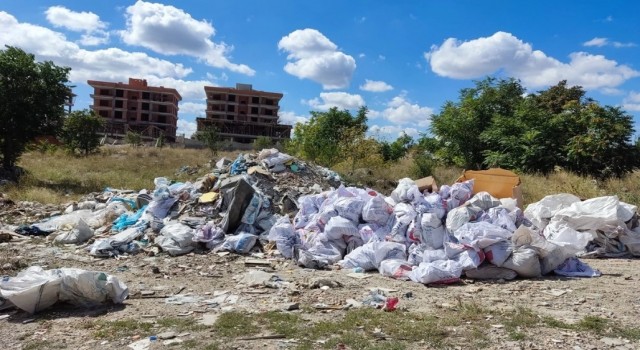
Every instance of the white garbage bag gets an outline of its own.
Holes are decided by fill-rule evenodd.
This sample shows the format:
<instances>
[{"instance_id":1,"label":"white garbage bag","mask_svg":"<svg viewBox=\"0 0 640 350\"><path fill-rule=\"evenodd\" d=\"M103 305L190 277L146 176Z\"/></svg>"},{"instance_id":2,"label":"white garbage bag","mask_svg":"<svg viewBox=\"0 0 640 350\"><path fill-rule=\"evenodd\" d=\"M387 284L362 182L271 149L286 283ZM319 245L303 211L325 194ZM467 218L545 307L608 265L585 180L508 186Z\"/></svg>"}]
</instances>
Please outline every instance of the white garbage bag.
<instances>
[{"instance_id":1,"label":"white garbage bag","mask_svg":"<svg viewBox=\"0 0 640 350\"><path fill-rule=\"evenodd\" d=\"M482 249L500 241L511 238L512 232L487 222L482 221L480 222L476 222L466 223L453 232L454 235L459 242L480 249Z\"/></svg>"},{"instance_id":2,"label":"white garbage bag","mask_svg":"<svg viewBox=\"0 0 640 350\"><path fill-rule=\"evenodd\" d=\"M258 236L248 233L239 233L241 234L227 236L222 244L218 247L213 250L218 251L231 251L242 254L247 254L254 246L257 241Z\"/></svg>"},{"instance_id":3,"label":"white garbage bag","mask_svg":"<svg viewBox=\"0 0 640 350\"><path fill-rule=\"evenodd\" d=\"M72 219L67 222L61 222L58 227L58 231L54 239L54 242L64 244L79 244L84 242L88 240L93 236L94 232L84 220L78 217Z\"/></svg>"},{"instance_id":4,"label":"white garbage bag","mask_svg":"<svg viewBox=\"0 0 640 350\"><path fill-rule=\"evenodd\" d=\"M339 216L335 216L330 219L326 225L324 231L326 235L329 240L342 239L345 235L346 237L353 236L359 236L359 231L355 224L350 220L346 218Z\"/></svg>"},{"instance_id":5,"label":"white garbage bag","mask_svg":"<svg viewBox=\"0 0 640 350\"><path fill-rule=\"evenodd\" d=\"M408 274L408 276L412 281L425 284L436 283L447 284L457 282L462 274L462 267L458 262L451 260L440 260L432 262L425 262L421 263Z\"/></svg>"},{"instance_id":6,"label":"white garbage bag","mask_svg":"<svg viewBox=\"0 0 640 350\"><path fill-rule=\"evenodd\" d=\"M380 195L377 195L370 198L364 205L362 212L362 216L363 220L369 223L374 223L379 225L383 225L387 222L389 217L393 211L393 208L385 201L384 197Z\"/></svg>"},{"instance_id":7,"label":"white garbage bag","mask_svg":"<svg viewBox=\"0 0 640 350\"><path fill-rule=\"evenodd\" d=\"M115 277L99 272L68 268L45 270L38 266L32 266L22 271L15 277L6 277L0 280L0 296L8 300L17 307L32 314L51 306L58 301L70 302L75 305L88 307L103 303L109 300L115 303L122 303L128 295L128 288Z\"/></svg>"},{"instance_id":8,"label":"white garbage bag","mask_svg":"<svg viewBox=\"0 0 640 350\"><path fill-rule=\"evenodd\" d=\"M460 206L449 211L446 218L446 228L448 233L453 233L459 228L465 224L471 221L475 220L477 212L466 206Z\"/></svg>"},{"instance_id":9,"label":"white garbage bag","mask_svg":"<svg viewBox=\"0 0 640 350\"><path fill-rule=\"evenodd\" d=\"M447 210L450 211L459 206L463 204L471 198L473 192L474 178L466 181L462 182L455 183L449 187L442 186L440 193L445 201Z\"/></svg>"},{"instance_id":10,"label":"white garbage bag","mask_svg":"<svg viewBox=\"0 0 640 350\"><path fill-rule=\"evenodd\" d=\"M382 260L393 259L401 259L406 261L406 247L402 244L391 242L369 242L347 254L338 264L343 268L347 268L349 269L359 267L365 270L377 270Z\"/></svg>"},{"instance_id":11,"label":"white garbage bag","mask_svg":"<svg viewBox=\"0 0 640 350\"><path fill-rule=\"evenodd\" d=\"M344 242L330 241L323 239L318 239L313 247L307 250L299 250L298 264L307 268L320 269L326 268L338 262L342 257L346 248ZM361 248L356 248L352 253L356 251Z\"/></svg>"},{"instance_id":12,"label":"white garbage bag","mask_svg":"<svg viewBox=\"0 0 640 350\"><path fill-rule=\"evenodd\" d=\"M535 249L527 246L520 246L513 250L511 257L504 262L503 267L516 271L519 276L527 278L534 278L542 275L542 270L539 257Z\"/></svg>"},{"instance_id":13,"label":"white garbage bag","mask_svg":"<svg viewBox=\"0 0 640 350\"><path fill-rule=\"evenodd\" d=\"M182 255L191 252L195 247L194 237L195 233L193 229L186 225L176 222L170 222L162 228L160 232L160 235L155 238L155 243L160 246L163 251L165 251L172 256Z\"/></svg>"},{"instance_id":14,"label":"white garbage bag","mask_svg":"<svg viewBox=\"0 0 640 350\"><path fill-rule=\"evenodd\" d=\"M483 191L484 192L479 192L469 199L465 204L471 207L479 208L480 210L485 211L498 206L501 204L499 200L491 195L487 192Z\"/></svg>"},{"instance_id":15,"label":"white garbage bag","mask_svg":"<svg viewBox=\"0 0 640 350\"><path fill-rule=\"evenodd\" d=\"M509 240L504 240L493 244L483 249L486 259L492 264L501 267L504 263L511 255L514 248L513 243Z\"/></svg>"},{"instance_id":16,"label":"white garbage bag","mask_svg":"<svg viewBox=\"0 0 640 350\"><path fill-rule=\"evenodd\" d=\"M361 198L357 197L342 197L335 200L334 207L338 214L338 215L351 221L356 224L360 223L359 222L363 207L365 203Z\"/></svg>"},{"instance_id":17,"label":"white garbage bag","mask_svg":"<svg viewBox=\"0 0 640 350\"><path fill-rule=\"evenodd\" d=\"M541 229L545 228L551 218L560 210L569 207L572 203L580 202L580 198L571 194L562 193L564 194L558 194L545 196L543 199L535 203L528 205L524 212L525 217L533 223L537 227Z\"/></svg>"},{"instance_id":18,"label":"white garbage bag","mask_svg":"<svg viewBox=\"0 0 640 350\"><path fill-rule=\"evenodd\" d=\"M294 247L300 245L299 237L296 233L293 226L290 221L288 216L281 216L271 228L267 237L269 241L276 242L277 249L284 258L289 259L293 257L293 253Z\"/></svg>"},{"instance_id":19,"label":"white garbage bag","mask_svg":"<svg viewBox=\"0 0 640 350\"><path fill-rule=\"evenodd\" d=\"M431 193L424 196L425 201L430 205L429 213L434 213L441 221L445 216L447 211L446 208L446 204L442 197L441 197L439 193Z\"/></svg>"},{"instance_id":20,"label":"white garbage bag","mask_svg":"<svg viewBox=\"0 0 640 350\"><path fill-rule=\"evenodd\" d=\"M390 196L395 203L408 202L412 202L416 199L422 196L422 195L414 181L408 178L404 178L398 181L398 186L392 192Z\"/></svg>"},{"instance_id":21,"label":"white garbage bag","mask_svg":"<svg viewBox=\"0 0 640 350\"><path fill-rule=\"evenodd\" d=\"M388 259L381 262L378 271L384 276L390 277L398 279L409 280L409 274L414 267L405 260L401 259Z\"/></svg>"},{"instance_id":22,"label":"white garbage bag","mask_svg":"<svg viewBox=\"0 0 640 350\"><path fill-rule=\"evenodd\" d=\"M424 243L431 249L439 249L443 247L444 240L446 235L446 231L442 223L441 219L437 217L437 214L433 213L424 213L421 217L421 231L420 242Z\"/></svg>"}]
</instances>

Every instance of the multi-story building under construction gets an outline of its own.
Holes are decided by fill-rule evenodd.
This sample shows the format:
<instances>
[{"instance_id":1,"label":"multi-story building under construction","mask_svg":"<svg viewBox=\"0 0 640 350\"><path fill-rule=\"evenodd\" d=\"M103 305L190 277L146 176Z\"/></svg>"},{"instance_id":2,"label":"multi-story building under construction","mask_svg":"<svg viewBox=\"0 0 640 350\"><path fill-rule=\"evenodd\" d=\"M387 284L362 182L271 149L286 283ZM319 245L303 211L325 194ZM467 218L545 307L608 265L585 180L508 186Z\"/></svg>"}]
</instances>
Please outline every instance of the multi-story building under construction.
<instances>
[{"instance_id":1,"label":"multi-story building under construction","mask_svg":"<svg viewBox=\"0 0 640 350\"><path fill-rule=\"evenodd\" d=\"M167 142L175 142L178 114L178 103L182 98L176 89L163 87L148 86L147 80L129 78L129 84L89 80L87 84L94 88L94 92L91 96L94 104L90 106L97 114L105 119L105 135L112 137L121 138L129 131L140 133L145 140L154 139L164 135Z\"/></svg>"},{"instance_id":2,"label":"multi-story building under construction","mask_svg":"<svg viewBox=\"0 0 640 350\"><path fill-rule=\"evenodd\" d=\"M254 90L250 84L238 84L233 88L204 86L207 100L206 118L197 118L197 130L201 131L211 124L216 127L221 138L246 143L250 142L259 136L266 136L276 140L286 139L290 138L292 126L278 123L279 102L284 95L278 93Z\"/></svg>"}]
</instances>

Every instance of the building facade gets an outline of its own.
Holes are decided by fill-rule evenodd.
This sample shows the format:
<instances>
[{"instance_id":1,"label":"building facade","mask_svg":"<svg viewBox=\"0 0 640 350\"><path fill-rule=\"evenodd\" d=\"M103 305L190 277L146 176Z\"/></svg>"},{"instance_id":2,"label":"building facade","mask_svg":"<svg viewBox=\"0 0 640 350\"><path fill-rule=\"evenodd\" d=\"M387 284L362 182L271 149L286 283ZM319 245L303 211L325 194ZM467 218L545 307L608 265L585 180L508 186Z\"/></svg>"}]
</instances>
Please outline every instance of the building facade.
<instances>
[{"instance_id":1,"label":"building facade","mask_svg":"<svg viewBox=\"0 0 640 350\"><path fill-rule=\"evenodd\" d=\"M167 142L175 142L178 116L178 103L182 98L176 89L171 88L147 86L147 80L129 78L128 84L90 80L86 83L95 89L92 95L93 103L90 107L105 120L105 134L110 137L121 138L129 131L141 134L144 139L148 140L158 138L163 134Z\"/></svg>"},{"instance_id":2,"label":"building facade","mask_svg":"<svg viewBox=\"0 0 640 350\"><path fill-rule=\"evenodd\" d=\"M254 90L250 84L236 84L236 88L216 87L204 86L207 100L206 118L197 118L197 130L200 131L211 125L216 127L221 138L244 143L251 142L259 136L266 136L276 140L286 139L290 138L292 126L278 123L279 103L284 94Z\"/></svg>"}]
</instances>

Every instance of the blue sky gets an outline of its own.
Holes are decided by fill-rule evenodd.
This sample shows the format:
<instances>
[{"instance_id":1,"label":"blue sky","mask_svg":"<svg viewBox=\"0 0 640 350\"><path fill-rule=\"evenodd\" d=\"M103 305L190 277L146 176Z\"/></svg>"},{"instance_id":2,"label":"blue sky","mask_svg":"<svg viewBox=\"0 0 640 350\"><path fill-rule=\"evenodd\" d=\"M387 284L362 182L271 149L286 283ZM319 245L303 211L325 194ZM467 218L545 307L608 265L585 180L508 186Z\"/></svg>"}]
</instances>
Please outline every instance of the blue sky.
<instances>
[{"instance_id":1,"label":"blue sky","mask_svg":"<svg viewBox=\"0 0 640 350\"><path fill-rule=\"evenodd\" d=\"M529 91L538 91L565 79L571 84L584 86L588 95L604 104L621 106L640 123L640 1L418 1L329 0L321 1L279 0L189 1L31 1L1 1L0 9L0 44L18 46L44 60L72 67L71 77L78 95L75 108L85 108L91 103L86 80L126 81L128 77L145 78L150 84L174 87L183 95L179 117L179 132L189 134L195 130L195 117L204 114L205 104L203 86L235 86L236 82L253 84L254 89L283 92L280 116L283 123L305 122L311 110L321 111L333 106L352 109L364 104L370 109L369 120L370 132L379 138L394 139L403 131L415 136L428 130L430 114L438 112L445 101L456 99L461 88L472 86L472 81L491 75L520 78Z\"/></svg>"}]
</instances>

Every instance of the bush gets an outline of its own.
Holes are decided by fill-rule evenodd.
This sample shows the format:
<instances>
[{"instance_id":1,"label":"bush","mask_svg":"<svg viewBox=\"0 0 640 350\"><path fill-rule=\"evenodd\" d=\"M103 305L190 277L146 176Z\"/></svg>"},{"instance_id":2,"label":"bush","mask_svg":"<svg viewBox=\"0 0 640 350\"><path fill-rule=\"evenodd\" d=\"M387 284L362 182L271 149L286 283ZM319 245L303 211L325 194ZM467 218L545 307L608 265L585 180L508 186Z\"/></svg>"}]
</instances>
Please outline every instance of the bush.
<instances>
[{"instance_id":1,"label":"bush","mask_svg":"<svg viewBox=\"0 0 640 350\"><path fill-rule=\"evenodd\" d=\"M102 117L95 115L93 111L87 109L80 111L74 111L67 116L64 121L61 137L67 149L73 154L78 150L82 152L85 156L97 150L100 145L100 136L98 133L102 131L104 126Z\"/></svg>"},{"instance_id":2,"label":"bush","mask_svg":"<svg viewBox=\"0 0 640 350\"><path fill-rule=\"evenodd\" d=\"M138 133L130 131L128 131L125 136L125 142L130 145L134 147L138 147L138 146L142 145L142 136Z\"/></svg>"},{"instance_id":3,"label":"bush","mask_svg":"<svg viewBox=\"0 0 640 350\"><path fill-rule=\"evenodd\" d=\"M268 148L272 148L274 143L272 139L272 138L265 136L259 136L253 141L253 146L255 150L260 150Z\"/></svg>"}]
</instances>

